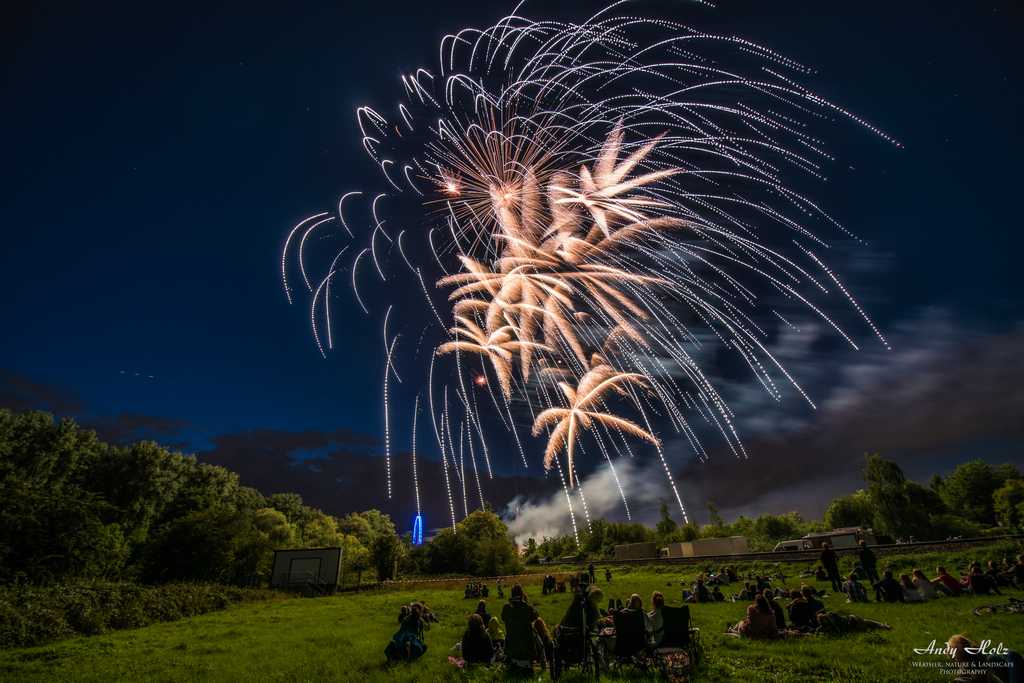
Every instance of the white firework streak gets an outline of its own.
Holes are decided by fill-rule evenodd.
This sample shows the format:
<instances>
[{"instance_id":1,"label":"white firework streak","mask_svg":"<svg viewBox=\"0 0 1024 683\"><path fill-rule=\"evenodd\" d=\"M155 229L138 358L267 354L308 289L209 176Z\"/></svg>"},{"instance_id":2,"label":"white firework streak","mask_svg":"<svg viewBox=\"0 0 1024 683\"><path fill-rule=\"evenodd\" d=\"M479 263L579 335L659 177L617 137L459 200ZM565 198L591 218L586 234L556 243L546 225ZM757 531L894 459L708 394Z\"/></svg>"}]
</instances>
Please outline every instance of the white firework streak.
<instances>
[{"instance_id":1,"label":"white firework streak","mask_svg":"<svg viewBox=\"0 0 1024 683\"><path fill-rule=\"evenodd\" d=\"M811 229L820 225L844 239L852 235L813 201L787 186L793 174L824 178L823 164L832 159L812 127L838 116L898 145L876 127L815 94L794 80L812 70L744 39L701 32L671 20L617 15L620 1L581 24L535 21L513 14L484 30L466 29L441 41L439 69L402 76L407 99L390 117L365 106L356 110L364 146L392 189L373 195L368 229L354 231L341 212L344 200L364 193L345 192L337 208L344 231L364 245L352 263L352 286L361 309L369 311L359 291L358 261L369 252L382 282L373 291L423 294L426 307L403 295L395 314L421 316L428 308L449 334L435 343L428 379L431 420L443 463L454 525L456 518L446 456L463 487L463 512L467 513L465 438L482 503L484 498L472 441L476 432L491 476L490 450L484 438L484 411L496 412L529 466L512 408L529 415L534 435L545 438L544 471L556 465L567 496L579 479L584 438L593 438L614 472L612 454L631 457L644 440L653 446L680 508L687 515L655 427L670 426L702 461L708 456L687 416L695 416L719 433L737 458L745 457L733 415L696 353L716 342L738 355L773 398L783 398L773 373L779 373L813 407L813 402L767 346L777 320L796 329L768 298L780 297L820 318L856 348L855 340L822 307L831 281L883 345L884 337L818 253L831 237ZM282 273L289 302L288 251L295 233L304 227L297 262L307 287L305 242L315 228L331 219L324 213L306 219L291 229L282 254ZM386 330L393 303L385 317L385 445L390 455L387 374L400 378ZM329 290L340 252L312 297L313 334L323 354L316 328L318 293L324 287L329 344L331 348ZM457 457L452 435L449 385L466 409ZM379 211L393 203L408 218L392 241ZM400 274L378 254L378 233L397 248L407 269ZM435 360L443 377L444 407L438 420L433 400ZM450 297L451 310L436 306L426 281L431 280ZM475 353L484 364L480 375L460 358ZM474 385L492 398L477 403ZM629 515L626 494L614 476Z\"/></svg>"}]
</instances>

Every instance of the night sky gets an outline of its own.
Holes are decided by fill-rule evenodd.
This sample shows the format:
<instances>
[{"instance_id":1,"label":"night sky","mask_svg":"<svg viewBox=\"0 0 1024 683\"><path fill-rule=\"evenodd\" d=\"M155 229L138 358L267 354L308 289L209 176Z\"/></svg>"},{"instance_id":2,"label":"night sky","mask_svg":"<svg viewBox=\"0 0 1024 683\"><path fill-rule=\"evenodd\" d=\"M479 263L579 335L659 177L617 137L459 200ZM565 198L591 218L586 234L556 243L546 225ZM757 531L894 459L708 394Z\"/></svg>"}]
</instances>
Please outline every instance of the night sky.
<instances>
[{"instance_id":1,"label":"night sky","mask_svg":"<svg viewBox=\"0 0 1024 683\"><path fill-rule=\"evenodd\" d=\"M365 3L21 3L0 9L0 76L4 95L0 210L0 405L17 412L37 408L76 419L113 444L149 439L232 469L265 494L291 490L332 515L376 506L408 529L414 509L410 461L412 405L429 352L415 353L420 320L393 320L392 334L402 331L409 380L393 387L393 498L388 500L383 458L383 313L391 302L421 294L366 285L370 314L363 314L344 285L338 287L333 349L322 357L310 329L308 296L289 306L281 279L281 250L289 230L308 215L333 211L344 192L386 192L385 179L361 146L356 107L389 108L404 100L400 74L436 66L441 38L464 27L488 27L514 8L512 3L378 1ZM778 403L724 362L710 369L734 411L750 460L739 460L710 438L708 464L697 461L677 436L661 433L686 506L705 522L704 500L714 500L727 516L794 510L818 519L828 499L858 489L864 452L895 458L919 482L973 458L1024 465L1024 296L1020 173L1024 14L1019 2L722 2L715 8L684 1L649 2L626 8L759 43L817 70L799 81L900 141L897 147L849 122L836 122L828 134L827 179L800 188L865 242L836 247L830 264L891 343L889 352L864 328L855 328L860 352L813 335L785 350L787 365L819 406L811 412L792 389ZM534 458L528 471L497 432L486 497L501 508L518 495L535 497L521 512L538 535L566 524L564 497ZM672 497L653 451L620 466L635 517L650 522L659 496ZM428 527L451 523L437 447L426 428L419 433L420 485ZM527 2L519 12L532 18L580 20L605 4ZM602 468L591 469L590 514L626 518Z\"/></svg>"}]
</instances>

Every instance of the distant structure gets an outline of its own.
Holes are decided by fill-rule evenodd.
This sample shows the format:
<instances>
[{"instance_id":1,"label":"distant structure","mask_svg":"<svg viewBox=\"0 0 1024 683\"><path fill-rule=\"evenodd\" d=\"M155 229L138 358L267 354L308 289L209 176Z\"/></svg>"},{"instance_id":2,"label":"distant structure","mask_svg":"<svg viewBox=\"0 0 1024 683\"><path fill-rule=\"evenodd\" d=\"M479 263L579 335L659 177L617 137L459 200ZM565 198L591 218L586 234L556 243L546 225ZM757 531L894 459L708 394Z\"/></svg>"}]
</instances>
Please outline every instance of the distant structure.
<instances>
[{"instance_id":1,"label":"distant structure","mask_svg":"<svg viewBox=\"0 0 1024 683\"><path fill-rule=\"evenodd\" d=\"M421 546L423 542L423 524L422 515L416 515L414 523L414 527L412 535L412 542L414 546Z\"/></svg>"}]
</instances>

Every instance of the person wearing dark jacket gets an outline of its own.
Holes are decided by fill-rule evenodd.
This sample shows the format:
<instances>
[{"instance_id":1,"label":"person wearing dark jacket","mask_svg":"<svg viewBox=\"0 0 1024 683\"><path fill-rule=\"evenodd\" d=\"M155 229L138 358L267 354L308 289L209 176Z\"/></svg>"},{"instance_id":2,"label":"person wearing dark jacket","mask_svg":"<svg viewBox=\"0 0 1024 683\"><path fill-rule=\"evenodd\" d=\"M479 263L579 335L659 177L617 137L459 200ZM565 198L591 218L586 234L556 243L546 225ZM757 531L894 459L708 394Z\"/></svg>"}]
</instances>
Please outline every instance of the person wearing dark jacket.
<instances>
[{"instance_id":1,"label":"person wearing dark jacket","mask_svg":"<svg viewBox=\"0 0 1024 683\"><path fill-rule=\"evenodd\" d=\"M822 545L823 549L820 558L820 562L825 569L831 582L833 591L838 592L842 590L842 581L839 574L837 557L836 553L832 550L830 543L826 541Z\"/></svg>"},{"instance_id":2,"label":"person wearing dark jacket","mask_svg":"<svg viewBox=\"0 0 1024 683\"><path fill-rule=\"evenodd\" d=\"M474 613L469 620L468 628L464 633L462 640L462 656L467 664L476 663L489 664L494 656L493 644L484 626L484 622L479 613Z\"/></svg>"},{"instance_id":3,"label":"person wearing dark jacket","mask_svg":"<svg viewBox=\"0 0 1024 683\"><path fill-rule=\"evenodd\" d=\"M818 599L815 589L803 583L800 590L802 596L807 602L811 610L812 617L824 610L824 603Z\"/></svg>"},{"instance_id":4,"label":"person wearing dark jacket","mask_svg":"<svg viewBox=\"0 0 1024 683\"><path fill-rule=\"evenodd\" d=\"M506 638L505 647L505 654L512 663L521 668L529 670L532 675L532 662L538 658L533 624L539 617L537 610L525 600L523 590L520 584L516 583L511 590L511 599L503 606L501 618L505 625Z\"/></svg>"},{"instance_id":5,"label":"person wearing dark jacket","mask_svg":"<svg viewBox=\"0 0 1024 683\"><path fill-rule=\"evenodd\" d=\"M478 602L478 606L475 613L481 616L484 626L489 625L491 619L493 615L488 612L486 608L486 601L482 599Z\"/></svg>"},{"instance_id":6,"label":"person wearing dark jacket","mask_svg":"<svg viewBox=\"0 0 1024 683\"><path fill-rule=\"evenodd\" d=\"M790 592L791 602L786 606L789 612L790 618L790 622L786 624L789 628L803 632L812 632L817 626L812 608L807 599L800 591L795 589Z\"/></svg>"},{"instance_id":7,"label":"person wearing dark jacket","mask_svg":"<svg viewBox=\"0 0 1024 683\"><path fill-rule=\"evenodd\" d=\"M900 582L894 579L891 570L884 570L882 579L872 584L875 591L876 602L904 602L903 588Z\"/></svg>"},{"instance_id":8,"label":"person wearing dark jacket","mask_svg":"<svg viewBox=\"0 0 1024 683\"><path fill-rule=\"evenodd\" d=\"M768 604L769 608L774 612L777 627L780 631L786 629L785 613L781 606L774 600L774 597L771 589L767 589L763 592L763 596Z\"/></svg>"},{"instance_id":9,"label":"person wearing dark jacket","mask_svg":"<svg viewBox=\"0 0 1024 683\"><path fill-rule=\"evenodd\" d=\"M858 558L862 567L867 574L867 578L873 585L880 581L877 571L877 559L873 552L867 546L866 541L862 540L859 543Z\"/></svg>"}]
</instances>

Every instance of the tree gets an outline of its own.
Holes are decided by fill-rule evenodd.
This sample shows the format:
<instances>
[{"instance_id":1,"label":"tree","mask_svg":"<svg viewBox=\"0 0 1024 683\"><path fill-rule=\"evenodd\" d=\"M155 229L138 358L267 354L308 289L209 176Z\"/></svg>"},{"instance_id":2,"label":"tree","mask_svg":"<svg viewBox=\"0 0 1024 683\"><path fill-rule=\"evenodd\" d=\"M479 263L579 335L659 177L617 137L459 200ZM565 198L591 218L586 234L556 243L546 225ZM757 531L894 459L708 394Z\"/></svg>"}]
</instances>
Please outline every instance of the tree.
<instances>
[{"instance_id":1,"label":"tree","mask_svg":"<svg viewBox=\"0 0 1024 683\"><path fill-rule=\"evenodd\" d=\"M507 539L508 529L498 516L490 512L478 509L462 520L457 526L458 533L463 533L475 542L485 539Z\"/></svg>"},{"instance_id":2,"label":"tree","mask_svg":"<svg viewBox=\"0 0 1024 683\"><path fill-rule=\"evenodd\" d=\"M112 509L96 494L82 493L71 495L55 488L9 490L0 499L0 583L23 578L35 583L72 578L115 578L126 563L130 548L118 523L104 524L102 520Z\"/></svg>"},{"instance_id":3,"label":"tree","mask_svg":"<svg viewBox=\"0 0 1024 683\"><path fill-rule=\"evenodd\" d=\"M866 491L859 491L851 495L845 495L835 499L827 506L823 518L825 525L831 529L861 526L865 528L874 528L874 514L872 502Z\"/></svg>"},{"instance_id":4,"label":"tree","mask_svg":"<svg viewBox=\"0 0 1024 683\"><path fill-rule=\"evenodd\" d=\"M268 507L256 511L253 516L253 521L257 529L267 537L275 549L287 548L292 542L294 535L293 527L287 521L285 514L273 508Z\"/></svg>"},{"instance_id":5,"label":"tree","mask_svg":"<svg viewBox=\"0 0 1024 683\"><path fill-rule=\"evenodd\" d=\"M266 501L268 506L273 508L281 512L286 516L288 523L295 525L301 521L304 516L304 508L301 496L293 493L276 493L267 497Z\"/></svg>"},{"instance_id":6,"label":"tree","mask_svg":"<svg viewBox=\"0 0 1024 683\"><path fill-rule=\"evenodd\" d=\"M727 526L725 519L720 516L718 507L711 501L706 501L706 508L709 514L709 524L713 526L722 527Z\"/></svg>"},{"instance_id":7,"label":"tree","mask_svg":"<svg viewBox=\"0 0 1024 683\"><path fill-rule=\"evenodd\" d=\"M303 547L314 548L335 547L340 545L342 537L337 528L337 523L333 517L321 513L302 528Z\"/></svg>"},{"instance_id":8,"label":"tree","mask_svg":"<svg viewBox=\"0 0 1024 683\"><path fill-rule=\"evenodd\" d=\"M395 527L388 515L380 513L380 510L372 509L359 513L361 517L369 522L373 538L382 535L388 535L396 533Z\"/></svg>"},{"instance_id":9,"label":"tree","mask_svg":"<svg viewBox=\"0 0 1024 683\"><path fill-rule=\"evenodd\" d=\"M370 548L373 565L377 568L378 581L393 580L397 566L401 556L402 546L400 538L393 534L379 536L374 540Z\"/></svg>"},{"instance_id":10,"label":"tree","mask_svg":"<svg viewBox=\"0 0 1024 683\"><path fill-rule=\"evenodd\" d=\"M942 512L942 502L938 494L906 479L898 465L876 454L867 458L867 465L862 476L868 484L867 493L875 511L874 518L876 526L884 533L899 539L914 535L920 537L932 535L932 525L929 515L930 511Z\"/></svg>"},{"instance_id":11,"label":"tree","mask_svg":"<svg viewBox=\"0 0 1024 683\"><path fill-rule=\"evenodd\" d=\"M267 570L271 561L273 548L269 539L258 531L249 516L226 507L220 507L193 513L164 525L155 535L147 550L146 580L159 582L176 581L208 581L233 584L241 575Z\"/></svg>"},{"instance_id":12,"label":"tree","mask_svg":"<svg viewBox=\"0 0 1024 683\"><path fill-rule=\"evenodd\" d=\"M1000 515L1004 525L1015 534L1019 532L1024 522L1024 482L1020 479L1011 479L993 493L993 503L995 511Z\"/></svg>"},{"instance_id":13,"label":"tree","mask_svg":"<svg viewBox=\"0 0 1024 683\"><path fill-rule=\"evenodd\" d=\"M368 520L364 517L356 513L350 513L344 518L338 521L338 527L339 533L350 536L355 536L364 547L368 547L372 542L375 537L373 528Z\"/></svg>"},{"instance_id":14,"label":"tree","mask_svg":"<svg viewBox=\"0 0 1024 683\"><path fill-rule=\"evenodd\" d=\"M464 571L468 565L473 548L473 542L465 533L456 534L452 528L448 527L441 530L430 543L427 552L427 563L431 573L437 574Z\"/></svg>"},{"instance_id":15,"label":"tree","mask_svg":"<svg viewBox=\"0 0 1024 683\"><path fill-rule=\"evenodd\" d=\"M15 416L4 407L0 412L0 496L7 495L10 490L30 490L47 487L53 490L60 490L66 481L79 471L84 463L107 448L96 440L95 433L89 430L81 430L71 418L62 419L59 424L54 424L52 415L41 411L32 411Z\"/></svg>"},{"instance_id":16,"label":"tree","mask_svg":"<svg viewBox=\"0 0 1024 683\"><path fill-rule=\"evenodd\" d=\"M994 507L993 494L1009 480L1021 480L1020 473L1011 465L1004 465L998 469L978 460L960 465L952 474L947 473L939 488L938 493L951 513L977 523L990 526L994 524Z\"/></svg>"},{"instance_id":17,"label":"tree","mask_svg":"<svg viewBox=\"0 0 1024 683\"><path fill-rule=\"evenodd\" d=\"M656 531L660 537L665 537L675 531L678 527L677 523L670 516L668 504L664 497L660 497L660 502L659 521L656 525Z\"/></svg>"}]
</instances>

